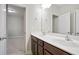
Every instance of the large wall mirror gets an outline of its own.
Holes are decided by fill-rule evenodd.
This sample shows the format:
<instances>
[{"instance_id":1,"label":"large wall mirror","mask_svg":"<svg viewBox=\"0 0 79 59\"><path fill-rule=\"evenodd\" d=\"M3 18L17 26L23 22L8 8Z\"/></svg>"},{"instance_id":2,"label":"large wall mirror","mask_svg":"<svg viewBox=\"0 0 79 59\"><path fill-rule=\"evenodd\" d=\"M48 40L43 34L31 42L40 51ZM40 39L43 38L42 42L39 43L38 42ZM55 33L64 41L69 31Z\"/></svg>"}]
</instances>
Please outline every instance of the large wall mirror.
<instances>
[{"instance_id":1,"label":"large wall mirror","mask_svg":"<svg viewBox=\"0 0 79 59\"><path fill-rule=\"evenodd\" d=\"M58 33L64 33L62 34L67 33L69 32L70 34L70 13L66 13L64 14L59 16L53 15L52 16L52 29L53 31L51 32Z\"/></svg>"},{"instance_id":2,"label":"large wall mirror","mask_svg":"<svg viewBox=\"0 0 79 59\"><path fill-rule=\"evenodd\" d=\"M46 32L58 33L67 34L68 33L74 35L79 35L79 22L78 24L79 20L79 4L52 4L51 7L43 10L42 24L42 31L46 31L44 32L48 31Z\"/></svg>"}]
</instances>

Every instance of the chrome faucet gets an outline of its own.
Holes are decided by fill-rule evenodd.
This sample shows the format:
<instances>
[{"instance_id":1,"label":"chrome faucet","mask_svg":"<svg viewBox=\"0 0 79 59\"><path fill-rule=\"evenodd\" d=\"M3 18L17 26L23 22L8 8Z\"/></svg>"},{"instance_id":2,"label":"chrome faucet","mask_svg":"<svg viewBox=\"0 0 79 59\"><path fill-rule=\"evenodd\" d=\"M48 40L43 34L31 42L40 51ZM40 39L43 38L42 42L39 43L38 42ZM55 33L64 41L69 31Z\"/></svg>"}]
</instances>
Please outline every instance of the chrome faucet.
<instances>
[{"instance_id":1,"label":"chrome faucet","mask_svg":"<svg viewBox=\"0 0 79 59\"><path fill-rule=\"evenodd\" d=\"M66 36L65 40L70 41L69 36L70 33L68 32Z\"/></svg>"}]
</instances>

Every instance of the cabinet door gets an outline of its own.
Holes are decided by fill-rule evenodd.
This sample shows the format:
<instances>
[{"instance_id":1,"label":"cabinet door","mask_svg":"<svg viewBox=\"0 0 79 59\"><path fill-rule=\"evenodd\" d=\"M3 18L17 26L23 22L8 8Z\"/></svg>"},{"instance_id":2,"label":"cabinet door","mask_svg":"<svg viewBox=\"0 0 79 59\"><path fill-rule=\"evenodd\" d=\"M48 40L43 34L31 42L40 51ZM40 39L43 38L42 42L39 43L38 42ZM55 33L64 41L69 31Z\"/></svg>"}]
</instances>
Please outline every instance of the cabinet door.
<instances>
[{"instance_id":1,"label":"cabinet door","mask_svg":"<svg viewBox=\"0 0 79 59\"><path fill-rule=\"evenodd\" d=\"M37 55L37 44L32 38L31 46L33 55Z\"/></svg>"},{"instance_id":2,"label":"cabinet door","mask_svg":"<svg viewBox=\"0 0 79 59\"><path fill-rule=\"evenodd\" d=\"M38 55L43 55L43 47L39 45L38 46Z\"/></svg>"},{"instance_id":3,"label":"cabinet door","mask_svg":"<svg viewBox=\"0 0 79 59\"><path fill-rule=\"evenodd\" d=\"M52 55L52 54L45 50L44 51L44 55Z\"/></svg>"},{"instance_id":4,"label":"cabinet door","mask_svg":"<svg viewBox=\"0 0 79 59\"><path fill-rule=\"evenodd\" d=\"M31 45L32 55L34 52L34 48L33 45L34 47L33 41L31 38Z\"/></svg>"},{"instance_id":5,"label":"cabinet door","mask_svg":"<svg viewBox=\"0 0 79 59\"><path fill-rule=\"evenodd\" d=\"M70 53L66 52L65 51L58 48L45 42L44 43L44 49L51 53L51 54L56 55L70 55Z\"/></svg>"},{"instance_id":6,"label":"cabinet door","mask_svg":"<svg viewBox=\"0 0 79 59\"><path fill-rule=\"evenodd\" d=\"M34 52L36 56L37 54L37 43L34 43Z\"/></svg>"}]
</instances>

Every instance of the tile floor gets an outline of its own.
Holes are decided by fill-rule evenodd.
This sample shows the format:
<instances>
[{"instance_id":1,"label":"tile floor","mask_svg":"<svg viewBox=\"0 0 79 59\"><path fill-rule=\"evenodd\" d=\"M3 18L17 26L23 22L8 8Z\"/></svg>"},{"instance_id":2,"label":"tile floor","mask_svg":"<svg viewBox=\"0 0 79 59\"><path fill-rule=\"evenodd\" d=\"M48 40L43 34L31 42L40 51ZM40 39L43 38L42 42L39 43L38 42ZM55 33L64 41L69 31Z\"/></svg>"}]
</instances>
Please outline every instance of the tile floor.
<instances>
[{"instance_id":1,"label":"tile floor","mask_svg":"<svg viewBox=\"0 0 79 59\"><path fill-rule=\"evenodd\" d=\"M24 37L19 37L15 38L8 38L7 41L7 55L24 55L25 53L25 41Z\"/></svg>"}]
</instances>

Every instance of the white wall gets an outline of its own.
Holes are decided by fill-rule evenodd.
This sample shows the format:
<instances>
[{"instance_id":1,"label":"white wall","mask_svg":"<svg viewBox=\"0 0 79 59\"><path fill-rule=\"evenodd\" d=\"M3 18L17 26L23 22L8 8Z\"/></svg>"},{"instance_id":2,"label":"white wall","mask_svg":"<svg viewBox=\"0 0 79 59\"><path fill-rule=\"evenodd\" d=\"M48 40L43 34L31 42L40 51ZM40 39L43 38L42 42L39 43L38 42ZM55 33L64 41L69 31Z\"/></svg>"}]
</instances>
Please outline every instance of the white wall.
<instances>
[{"instance_id":1,"label":"white wall","mask_svg":"<svg viewBox=\"0 0 79 59\"><path fill-rule=\"evenodd\" d=\"M40 5L36 4L32 4L34 5L30 5L30 26L31 32L36 32L41 31L41 10Z\"/></svg>"},{"instance_id":2,"label":"white wall","mask_svg":"<svg viewBox=\"0 0 79 59\"><path fill-rule=\"evenodd\" d=\"M79 10L76 10L76 33L79 33Z\"/></svg>"},{"instance_id":3,"label":"white wall","mask_svg":"<svg viewBox=\"0 0 79 59\"><path fill-rule=\"evenodd\" d=\"M42 10L42 32L51 32L52 30L51 31L52 26L51 28L52 23L51 25L52 21L51 18L52 20L52 15L51 8L48 9L46 9Z\"/></svg>"},{"instance_id":4,"label":"white wall","mask_svg":"<svg viewBox=\"0 0 79 59\"><path fill-rule=\"evenodd\" d=\"M41 8L41 4L33 4L33 5L30 5L30 23L31 25L30 25L31 32L39 32L39 31L42 31L42 32L52 32L52 16L53 14L59 15L58 10L59 8L58 7L55 7L55 5L50 7L51 8L43 9ZM42 21L41 21L42 20ZM42 27L41 26L42 26ZM41 29L42 28L42 29Z\"/></svg>"},{"instance_id":5,"label":"white wall","mask_svg":"<svg viewBox=\"0 0 79 59\"><path fill-rule=\"evenodd\" d=\"M15 14L15 16L11 15L8 15L7 26L7 31L8 37L19 36L24 36L24 18L20 16L16 16Z\"/></svg>"}]
</instances>

